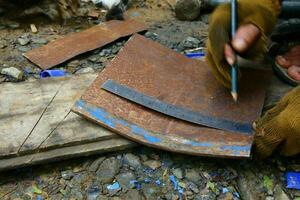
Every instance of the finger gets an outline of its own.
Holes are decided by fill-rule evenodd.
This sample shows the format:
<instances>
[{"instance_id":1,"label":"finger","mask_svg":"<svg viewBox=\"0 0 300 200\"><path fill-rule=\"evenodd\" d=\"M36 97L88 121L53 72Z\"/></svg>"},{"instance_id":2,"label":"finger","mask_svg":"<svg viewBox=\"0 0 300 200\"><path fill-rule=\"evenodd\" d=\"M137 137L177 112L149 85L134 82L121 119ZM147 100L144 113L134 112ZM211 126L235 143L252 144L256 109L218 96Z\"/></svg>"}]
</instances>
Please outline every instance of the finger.
<instances>
[{"instance_id":1,"label":"finger","mask_svg":"<svg viewBox=\"0 0 300 200\"><path fill-rule=\"evenodd\" d=\"M229 44L225 44L224 49L224 53L226 60L227 61L229 65L233 65L236 59L235 54L232 48Z\"/></svg>"},{"instance_id":2,"label":"finger","mask_svg":"<svg viewBox=\"0 0 300 200\"><path fill-rule=\"evenodd\" d=\"M284 56L278 55L280 56L276 56L276 61L281 67L285 68L289 68L291 65L291 64Z\"/></svg>"},{"instance_id":3,"label":"finger","mask_svg":"<svg viewBox=\"0 0 300 200\"><path fill-rule=\"evenodd\" d=\"M234 38L232 42L232 47L233 45L234 50L240 53L243 53L248 50L251 46L255 44L256 40L257 41L261 34L259 28L252 24L247 24L239 27Z\"/></svg>"},{"instance_id":4,"label":"finger","mask_svg":"<svg viewBox=\"0 0 300 200\"><path fill-rule=\"evenodd\" d=\"M300 82L300 67L294 65L288 68L288 75L293 79Z\"/></svg>"}]
</instances>

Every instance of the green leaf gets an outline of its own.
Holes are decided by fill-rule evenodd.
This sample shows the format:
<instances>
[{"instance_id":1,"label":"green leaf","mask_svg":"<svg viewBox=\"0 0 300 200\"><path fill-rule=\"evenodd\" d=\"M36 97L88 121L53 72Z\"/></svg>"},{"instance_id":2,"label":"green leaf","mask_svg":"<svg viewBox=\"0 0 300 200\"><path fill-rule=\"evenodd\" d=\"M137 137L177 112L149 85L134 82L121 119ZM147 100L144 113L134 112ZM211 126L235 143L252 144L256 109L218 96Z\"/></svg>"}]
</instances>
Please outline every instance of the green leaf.
<instances>
[{"instance_id":1,"label":"green leaf","mask_svg":"<svg viewBox=\"0 0 300 200\"><path fill-rule=\"evenodd\" d=\"M209 181L208 183L207 181L207 185L209 189L211 189L215 194L217 191L217 190L214 183Z\"/></svg>"},{"instance_id":2,"label":"green leaf","mask_svg":"<svg viewBox=\"0 0 300 200\"><path fill-rule=\"evenodd\" d=\"M34 192L36 194L42 194L42 190L40 190L37 186L33 186Z\"/></svg>"},{"instance_id":3,"label":"green leaf","mask_svg":"<svg viewBox=\"0 0 300 200\"><path fill-rule=\"evenodd\" d=\"M273 190L274 186L274 184L273 179L272 179L265 175L263 178L263 181L264 187L268 189L269 190Z\"/></svg>"}]
</instances>

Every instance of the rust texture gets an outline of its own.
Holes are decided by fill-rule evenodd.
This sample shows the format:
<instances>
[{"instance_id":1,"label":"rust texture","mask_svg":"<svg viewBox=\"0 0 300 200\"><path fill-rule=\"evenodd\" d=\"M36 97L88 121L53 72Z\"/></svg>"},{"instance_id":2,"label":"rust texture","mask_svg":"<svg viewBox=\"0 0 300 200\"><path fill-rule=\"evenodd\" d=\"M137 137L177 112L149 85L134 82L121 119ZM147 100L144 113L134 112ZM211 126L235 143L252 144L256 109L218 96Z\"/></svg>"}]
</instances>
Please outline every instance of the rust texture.
<instances>
[{"instance_id":1,"label":"rust texture","mask_svg":"<svg viewBox=\"0 0 300 200\"><path fill-rule=\"evenodd\" d=\"M59 39L41 47L32 50L23 54L25 57L43 69L48 69L64 62L80 54L96 49L112 42L122 37L128 36L134 33L140 32L146 30L147 27L143 24L140 23L133 20L127 20L125 21L111 21L98 25L86 30L81 32L68 35L63 38Z\"/></svg>"},{"instance_id":2,"label":"rust texture","mask_svg":"<svg viewBox=\"0 0 300 200\"><path fill-rule=\"evenodd\" d=\"M130 139L151 146L172 151L196 155L227 157L249 157L253 140L253 135L248 135L213 129L172 118L128 101L103 90L101 86L106 80L110 79L134 89L142 93L156 98L160 100L214 117L218 117L232 121L252 124L255 119L259 117L264 103L266 82L269 78L269 72L258 70L247 69L243 71L243 76L240 84L239 103L234 103L229 91L217 83L207 65L201 61L190 59L163 46L139 35L134 35L105 70L100 74L73 108L74 111Z\"/></svg>"}]
</instances>

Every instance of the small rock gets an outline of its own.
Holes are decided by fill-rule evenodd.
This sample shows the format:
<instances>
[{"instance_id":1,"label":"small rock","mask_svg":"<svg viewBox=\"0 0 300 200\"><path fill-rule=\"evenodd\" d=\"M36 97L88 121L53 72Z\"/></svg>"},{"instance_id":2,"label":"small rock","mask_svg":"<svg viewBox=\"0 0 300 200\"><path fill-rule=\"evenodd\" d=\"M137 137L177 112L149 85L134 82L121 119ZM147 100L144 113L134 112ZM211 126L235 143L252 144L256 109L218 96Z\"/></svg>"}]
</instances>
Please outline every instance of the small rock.
<instances>
[{"instance_id":1,"label":"small rock","mask_svg":"<svg viewBox=\"0 0 300 200\"><path fill-rule=\"evenodd\" d=\"M180 48L187 49L196 48L200 46L201 42L201 41L196 38L190 37L185 38L182 42L181 40L181 43L179 45Z\"/></svg>"},{"instance_id":2,"label":"small rock","mask_svg":"<svg viewBox=\"0 0 300 200\"><path fill-rule=\"evenodd\" d=\"M157 169L157 168L161 167L161 162L157 160L149 160L143 163L143 164L148 167L152 169L153 170Z\"/></svg>"},{"instance_id":3,"label":"small rock","mask_svg":"<svg viewBox=\"0 0 300 200\"><path fill-rule=\"evenodd\" d=\"M187 184L187 188L189 189L194 193L199 193L200 192L197 186L197 185L192 182L188 182Z\"/></svg>"},{"instance_id":4,"label":"small rock","mask_svg":"<svg viewBox=\"0 0 300 200\"><path fill-rule=\"evenodd\" d=\"M136 178L136 176L131 172L127 172L119 174L116 178L117 180L120 184L122 188L126 191L132 187L130 183L130 181L135 180Z\"/></svg>"},{"instance_id":5,"label":"small rock","mask_svg":"<svg viewBox=\"0 0 300 200\"><path fill-rule=\"evenodd\" d=\"M97 200L101 193L101 191L97 186L93 186L89 188L87 192L87 200Z\"/></svg>"},{"instance_id":6,"label":"small rock","mask_svg":"<svg viewBox=\"0 0 300 200\"><path fill-rule=\"evenodd\" d=\"M32 32L33 33L37 33L38 31L37 26L36 28L35 24L30 24L30 28Z\"/></svg>"},{"instance_id":7,"label":"small rock","mask_svg":"<svg viewBox=\"0 0 300 200\"><path fill-rule=\"evenodd\" d=\"M67 171L62 171L61 173L61 177L65 180L69 180L73 178L74 177L74 173L70 170L65 170Z\"/></svg>"},{"instance_id":8,"label":"small rock","mask_svg":"<svg viewBox=\"0 0 300 200\"><path fill-rule=\"evenodd\" d=\"M133 200L142 200L143 198L139 191L135 190L129 190L125 195L124 199Z\"/></svg>"},{"instance_id":9,"label":"small rock","mask_svg":"<svg viewBox=\"0 0 300 200\"><path fill-rule=\"evenodd\" d=\"M175 13L177 18L181 20L187 20L191 21L197 18L200 14L201 5L201 1L199 0L177 0L176 2L175 9Z\"/></svg>"},{"instance_id":10,"label":"small rock","mask_svg":"<svg viewBox=\"0 0 300 200\"><path fill-rule=\"evenodd\" d=\"M121 166L119 161L117 159L113 158L107 158L109 159L105 159L100 165L99 168L96 173L98 177L97 177L100 182L104 183L108 183L112 182L115 176L119 173L120 169Z\"/></svg>"},{"instance_id":11,"label":"small rock","mask_svg":"<svg viewBox=\"0 0 300 200\"><path fill-rule=\"evenodd\" d=\"M20 24L16 22L12 22L8 24L8 27L15 29L19 28L20 26Z\"/></svg>"},{"instance_id":12,"label":"small rock","mask_svg":"<svg viewBox=\"0 0 300 200\"><path fill-rule=\"evenodd\" d=\"M183 172L181 168L176 168L172 170L173 175L177 178L179 179L183 179Z\"/></svg>"},{"instance_id":13,"label":"small rock","mask_svg":"<svg viewBox=\"0 0 300 200\"><path fill-rule=\"evenodd\" d=\"M48 42L48 40L43 38L33 38L32 41L34 44L47 44Z\"/></svg>"},{"instance_id":14,"label":"small rock","mask_svg":"<svg viewBox=\"0 0 300 200\"><path fill-rule=\"evenodd\" d=\"M131 167L135 169L139 169L141 166L141 162L139 157L131 153L128 153L124 155L124 160L125 164L127 164Z\"/></svg>"},{"instance_id":15,"label":"small rock","mask_svg":"<svg viewBox=\"0 0 300 200\"><path fill-rule=\"evenodd\" d=\"M274 198L277 200L277 199L280 200L278 199L283 200L290 200L290 198L288 196L283 190L279 184L277 184L274 189Z\"/></svg>"},{"instance_id":16,"label":"small rock","mask_svg":"<svg viewBox=\"0 0 300 200\"><path fill-rule=\"evenodd\" d=\"M18 69L14 67L7 67L9 68L4 68L1 70L1 74L4 75L11 77L16 80L22 80L23 76L23 72Z\"/></svg>"},{"instance_id":17,"label":"small rock","mask_svg":"<svg viewBox=\"0 0 300 200\"><path fill-rule=\"evenodd\" d=\"M23 46L27 45L30 41L28 38L18 38L18 43Z\"/></svg>"},{"instance_id":18,"label":"small rock","mask_svg":"<svg viewBox=\"0 0 300 200\"><path fill-rule=\"evenodd\" d=\"M88 168L89 171L96 172L98 170L99 166L105 159L105 157L101 157L99 158L92 162L92 163Z\"/></svg>"},{"instance_id":19,"label":"small rock","mask_svg":"<svg viewBox=\"0 0 300 200\"><path fill-rule=\"evenodd\" d=\"M85 67L87 68L82 68L75 72L75 74L91 73L95 72L95 70L91 67Z\"/></svg>"},{"instance_id":20,"label":"small rock","mask_svg":"<svg viewBox=\"0 0 300 200\"><path fill-rule=\"evenodd\" d=\"M185 174L186 178L191 181L197 184L198 184L199 181L200 183L201 177L198 170L194 169L186 169Z\"/></svg>"},{"instance_id":21,"label":"small rock","mask_svg":"<svg viewBox=\"0 0 300 200\"><path fill-rule=\"evenodd\" d=\"M154 185L147 185L147 187L143 187L143 189L142 187L143 193L146 199L157 199L157 198L159 195L160 191L158 187Z\"/></svg>"},{"instance_id":22,"label":"small rock","mask_svg":"<svg viewBox=\"0 0 300 200\"><path fill-rule=\"evenodd\" d=\"M22 52L26 52L32 49L28 48L30 47L21 46L17 48L19 49L18 50Z\"/></svg>"},{"instance_id":23,"label":"small rock","mask_svg":"<svg viewBox=\"0 0 300 200\"><path fill-rule=\"evenodd\" d=\"M275 200L273 196L268 196L264 199L267 200ZM281 200L281 199L280 198L280 200Z\"/></svg>"},{"instance_id":24,"label":"small rock","mask_svg":"<svg viewBox=\"0 0 300 200\"><path fill-rule=\"evenodd\" d=\"M73 199L72 198L77 200L81 200L84 199L83 195L80 190L80 188L73 188L71 191L70 196L72 197L69 199Z\"/></svg>"}]
</instances>

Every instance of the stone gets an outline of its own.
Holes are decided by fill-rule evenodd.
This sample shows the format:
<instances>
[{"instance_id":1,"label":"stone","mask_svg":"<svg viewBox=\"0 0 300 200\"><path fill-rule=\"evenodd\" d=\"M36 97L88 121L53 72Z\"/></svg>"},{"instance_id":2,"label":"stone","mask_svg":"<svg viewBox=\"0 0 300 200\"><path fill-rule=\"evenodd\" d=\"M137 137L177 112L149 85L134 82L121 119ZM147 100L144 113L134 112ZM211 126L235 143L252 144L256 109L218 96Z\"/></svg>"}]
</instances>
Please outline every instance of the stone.
<instances>
[{"instance_id":1,"label":"stone","mask_svg":"<svg viewBox=\"0 0 300 200\"><path fill-rule=\"evenodd\" d=\"M113 157L111 158L106 159L100 164L99 168L96 173L98 177L97 178L99 181L105 184L105 183L109 183L113 181L115 176L119 173L120 169L121 166L119 161Z\"/></svg>"},{"instance_id":2,"label":"stone","mask_svg":"<svg viewBox=\"0 0 300 200\"><path fill-rule=\"evenodd\" d=\"M101 193L100 187L99 189L97 186L92 186L88 188L87 193L87 200L96 200L100 197Z\"/></svg>"},{"instance_id":3,"label":"stone","mask_svg":"<svg viewBox=\"0 0 300 200\"><path fill-rule=\"evenodd\" d=\"M173 175L177 178L179 179L183 179L183 172L181 168L176 168L172 170Z\"/></svg>"},{"instance_id":4,"label":"stone","mask_svg":"<svg viewBox=\"0 0 300 200\"><path fill-rule=\"evenodd\" d=\"M277 199L280 200L278 199L283 200L290 200L290 198L288 196L283 190L279 184L277 184L274 189L274 198L277 200Z\"/></svg>"},{"instance_id":5,"label":"stone","mask_svg":"<svg viewBox=\"0 0 300 200\"><path fill-rule=\"evenodd\" d=\"M27 45L30 41L28 38L18 38L18 43L23 46Z\"/></svg>"},{"instance_id":6,"label":"stone","mask_svg":"<svg viewBox=\"0 0 300 200\"><path fill-rule=\"evenodd\" d=\"M1 74L4 75L8 76L14 79L20 81L18 80L22 80L23 76L24 75L22 71L14 67L7 67L9 68L4 68L1 70Z\"/></svg>"},{"instance_id":7,"label":"stone","mask_svg":"<svg viewBox=\"0 0 300 200\"><path fill-rule=\"evenodd\" d=\"M237 181L240 194L242 199L248 200L259 199L265 199L266 197L263 186L262 182L257 182L258 178L251 170L246 168L242 168L239 172L239 175Z\"/></svg>"},{"instance_id":8,"label":"stone","mask_svg":"<svg viewBox=\"0 0 300 200\"><path fill-rule=\"evenodd\" d=\"M72 200L72 198L78 200L83 200L84 198L84 197L81 191L80 192L80 188L72 188L70 195Z\"/></svg>"},{"instance_id":9,"label":"stone","mask_svg":"<svg viewBox=\"0 0 300 200\"><path fill-rule=\"evenodd\" d=\"M38 44L47 44L48 42L48 40L43 38L33 38L32 41L33 43Z\"/></svg>"},{"instance_id":10,"label":"stone","mask_svg":"<svg viewBox=\"0 0 300 200\"><path fill-rule=\"evenodd\" d=\"M161 168L161 162L157 160L147 160L149 161L145 161L143 164L147 167L152 168L150 169L155 170L159 168L160 166Z\"/></svg>"},{"instance_id":11,"label":"stone","mask_svg":"<svg viewBox=\"0 0 300 200\"><path fill-rule=\"evenodd\" d=\"M129 165L131 167L135 169L137 169L141 168L142 165L141 164L140 158L137 156L131 153L128 153L124 155L123 160L124 158L124 163Z\"/></svg>"},{"instance_id":12,"label":"stone","mask_svg":"<svg viewBox=\"0 0 300 200\"><path fill-rule=\"evenodd\" d=\"M200 46L201 42L201 41L196 38L192 37L188 36L190 37L185 38L184 40L180 42L179 47L180 48L185 50L186 49L198 48Z\"/></svg>"},{"instance_id":13,"label":"stone","mask_svg":"<svg viewBox=\"0 0 300 200\"><path fill-rule=\"evenodd\" d=\"M143 198L139 191L135 190L130 190L124 195L124 199L133 200L142 200Z\"/></svg>"},{"instance_id":14,"label":"stone","mask_svg":"<svg viewBox=\"0 0 300 200\"><path fill-rule=\"evenodd\" d=\"M92 172L96 172L98 170L99 166L105 159L105 157L101 157L92 162L90 166L89 165L88 170Z\"/></svg>"},{"instance_id":15,"label":"stone","mask_svg":"<svg viewBox=\"0 0 300 200\"><path fill-rule=\"evenodd\" d=\"M82 68L75 72L75 74L91 73L95 72L95 70L91 67L85 67L87 68Z\"/></svg>"},{"instance_id":16,"label":"stone","mask_svg":"<svg viewBox=\"0 0 300 200\"><path fill-rule=\"evenodd\" d=\"M30 24L30 28L32 32L33 33L37 33L38 31L37 26L36 28L35 24Z\"/></svg>"},{"instance_id":17,"label":"stone","mask_svg":"<svg viewBox=\"0 0 300 200\"><path fill-rule=\"evenodd\" d=\"M177 18L181 20L185 20L190 21L194 20L199 17L200 13L201 5L201 1L199 0L177 0L176 2L175 9L175 13Z\"/></svg>"},{"instance_id":18,"label":"stone","mask_svg":"<svg viewBox=\"0 0 300 200\"><path fill-rule=\"evenodd\" d=\"M16 22L12 22L8 24L8 28L9 27L13 29L16 29L20 27L20 24Z\"/></svg>"},{"instance_id":19,"label":"stone","mask_svg":"<svg viewBox=\"0 0 300 200\"><path fill-rule=\"evenodd\" d=\"M142 190L144 195L146 199L152 200L157 199L157 196L158 198L160 192L158 187L154 185L150 184L148 185L146 186L148 187L142 187Z\"/></svg>"},{"instance_id":20,"label":"stone","mask_svg":"<svg viewBox=\"0 0 300 200\"><path fill-rule=\"evenodd\" d=\"M199 170L193 169L186 169L185 174L186 179L195 183L198 184L199 181L200 183L201 177L199 173Z\"/></svg>"},{"instance_id":21,"label":"stone","mask_svg":"<svg viewBox=\"0 0 300 200\"><path fill-rule=\"evenodd\" d=\"M197 185L192 182L188 182L187 184L187 188L189 189L194 193L199 193L200 192L197 186Z\"/></svg>"},{"instance_id":22,"label":"stone","mask_svg":"<svg viewBox=\"0 0 300 200\"><path fill-rule=\"evenodd\" d=\"M124 173L120 173L120 174L116 176L116 178L119 183L124 191L126 191L131 188L133 187L131 186L130 181L137 179L136 178L136 176L131 172L126 172Z\"/></svg>"},{"instance_id":23,"label":"stone","mask_svg":"<svg viewBox=\"0 0 300 200\"><path fill-rule=\"evenodd\" d=\"M61 173L61 177L65 180L69 180L73 178L74 177L74 173L70 170L65 170L67 171L62 171Z\"/></svg>"},{"instance_id":24,"label":"stone","mask_svg":"<svg viewBox=\"0 0 300 200\"><path fill-rule=\"evenodd\" d=\"M25 46L21 46L17 48L19 49L18 50L22 52L26 52L32 49L28 48L30 47Z\"/></svg>"}]
</instances>

